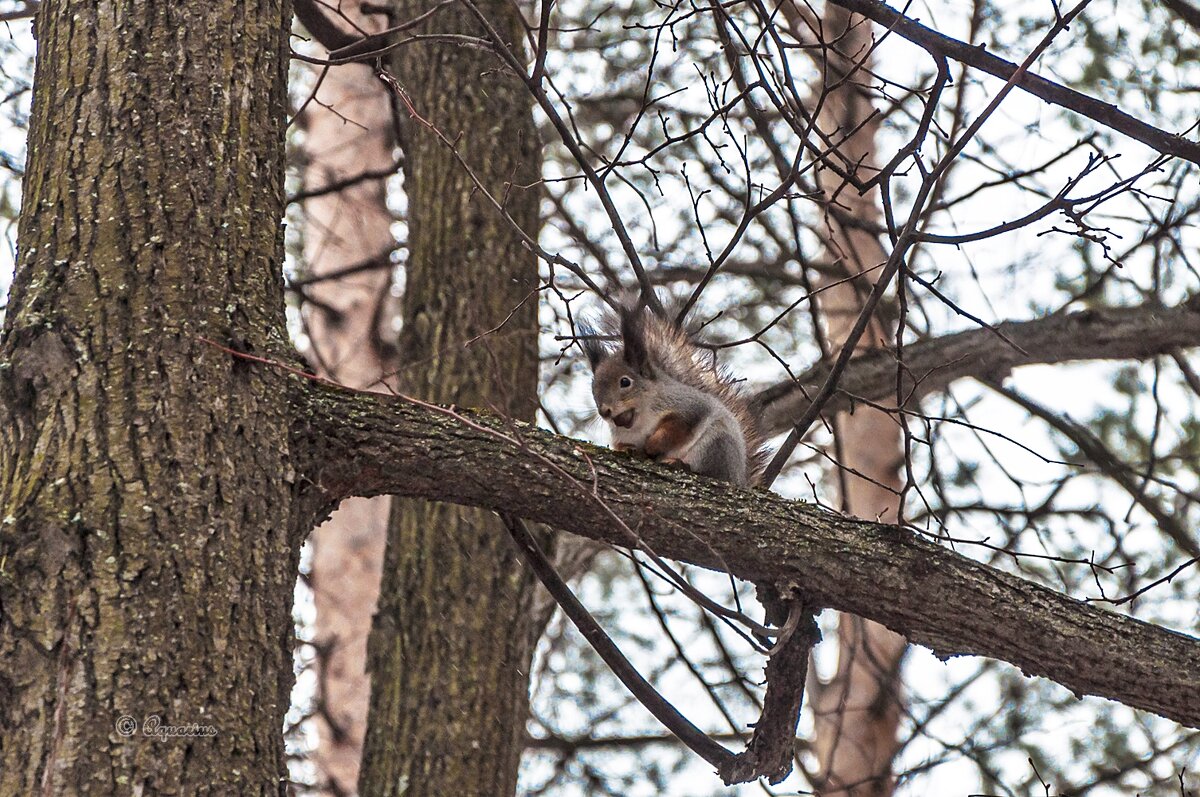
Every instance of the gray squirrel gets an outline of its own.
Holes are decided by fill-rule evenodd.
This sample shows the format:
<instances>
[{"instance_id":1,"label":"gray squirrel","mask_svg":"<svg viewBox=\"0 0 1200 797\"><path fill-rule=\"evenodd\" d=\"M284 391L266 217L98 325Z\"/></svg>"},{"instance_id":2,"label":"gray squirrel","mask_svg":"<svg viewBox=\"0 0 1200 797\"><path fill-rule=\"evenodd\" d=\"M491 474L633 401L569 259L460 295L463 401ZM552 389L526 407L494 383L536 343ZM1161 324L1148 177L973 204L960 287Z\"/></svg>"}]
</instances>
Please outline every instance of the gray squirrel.
<instances>
[{"instance_id":1,"label":"gray squirrel","mask_svg":"<svg viewBox=\"0 0 1200 797\"><path fill-rule=\"evenodd\" d=\"M690 471L745 487L757 484L765 464L764 439L747 401L729 375L713 363L713 359L679 325L657 316L642 303L621 305L616 325L609 321L606 326L619 334L619 346L609 346L599 334L583 334L581 341L593 371L592 391L598 412L611 427L614 450L636 450L665 463L686 466Z\"/></svg>"}]
</instances>

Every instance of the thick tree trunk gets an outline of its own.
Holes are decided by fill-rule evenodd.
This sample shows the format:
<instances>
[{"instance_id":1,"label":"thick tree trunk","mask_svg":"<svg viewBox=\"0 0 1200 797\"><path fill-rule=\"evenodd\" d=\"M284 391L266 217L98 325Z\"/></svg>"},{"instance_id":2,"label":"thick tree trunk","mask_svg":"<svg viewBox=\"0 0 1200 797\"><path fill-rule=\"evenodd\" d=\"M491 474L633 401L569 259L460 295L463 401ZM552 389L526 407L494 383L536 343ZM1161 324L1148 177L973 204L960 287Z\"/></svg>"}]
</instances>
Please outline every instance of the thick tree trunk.
<instances>
[{"instance_id":1,"label":"thick tree trunk","mask_svg":"<svg viewBox=\"0 0 1200 797\"><path fill-rule=\"evenodd\" d=\"M536 631L531 604L535 583L523 569L501 525L488 513L459 507L396 500L393 507L383 590L370 645L372 704L360 791L365 795L443 796L502 795L514 792L527 710L528 673ZM494 406L516 418L532 420L537 404L537 264L517 233L483 197L447 146L415 119L404 130L410 254L407 267L401 347L401 387L408 394L462 406ZM492 55L461 46L429 44L399 49L394 62L395 75L411 95L414 109L449 138L493 195L505 200L508 212L530 235L537 235L538 191L540 157L527 90ZM465 7L444 7L422 30L480 35L481 29ZM495 26L519 45L524 35L514 7L499 0L479 4ZM399 3L399 19L407 20L435 7L435 3L417 0ZM473 478L489 479L485 466Z\"/></svg>"},{"instance_id":2,"label":"thick tree trunk","mask_svg":"<svg viewBox=\"0 0 1200 797\"><path fill-rule=\"evenodd\" d=\"M895 755L902 697L898 668L906 646L904 638L876 622L845 614L839 616L838 663L834 678L817 692L815 711L815 745L820 765L821 793L827 797L884 797L893 791L892 762ZM896 522L900 487L901 437L897 423L885 413L862 405L854 412L837 415L843 508L858 517ZM843 158L862 165L858 174L865 179L873 175L879 119L871 117L872 106L863 84L869 83L871 25L830 4L826 9L825 22L843 58L833 59L828 81L838 80L864 58L863 69L829 95L823 119L827 131L839 139L854 131L839 147ZM861 279L830 288L821 295L818 303L826 319L831 346L840 348L854 325L873 280ZM887 260L876 236L859 228L846 228L831 219L826 247L848 274L861 273ZM849 217L882 224L877 190L863 195L852 189L837 192ZM857 345L864 350L890 342L890 326L877 316ZM827 189L837 189L838 177L827 173L822 182Z\"/></svg>"},{"instance_id":3,"label":"thick tree trunk","mask_svg":"<svg viewBox=\"0 0 1200 797\"><path fill-rule=\"evenodd\" d=\"M201 341L201 336L261 354L286 357L280 278L283 132L289 3L284 0L178 2L43 0L37 20L39 43L17 267L0 354L0 794L281 794L282 726L292 676L290 607L298 536L289 453L284 378L276 369L250 368ZM185 736L145 735L158 722L162 734L183 726Z\"/></svg>"},{"instance_id":4,"label":"thick tree trunk","mask_svg":"<svg viewBox=\"0 0 1200 797\"><path fill-rule=\"evenodd\" d=\"M304 293L315 301L305 306L310 362L322 375L354 388L383 390L394 363L390 323L395 313L391 292L392 215L387 206L385 180L377 178L304 201L304 251L308 277L328 277L346 268L375 261L374 268L306 285ZM366 671L366 646L379 593L390 499L384 496L372 499L351 498L311 534L313 554L309 579L315 607L321 713L316 719L318 742L312 757L333 795L355 792L367 724L370 684ZM365 64L331 66L321 82L316 101L308 104L301 120L304 130L305 190L312 191L367 173L384 173L393 162L394 139L390 101L385 87ZM345 2L338 7L362 31L377 32L387 25L386 15L361 13L357 2Z\"/></svg>"}]
</instances>

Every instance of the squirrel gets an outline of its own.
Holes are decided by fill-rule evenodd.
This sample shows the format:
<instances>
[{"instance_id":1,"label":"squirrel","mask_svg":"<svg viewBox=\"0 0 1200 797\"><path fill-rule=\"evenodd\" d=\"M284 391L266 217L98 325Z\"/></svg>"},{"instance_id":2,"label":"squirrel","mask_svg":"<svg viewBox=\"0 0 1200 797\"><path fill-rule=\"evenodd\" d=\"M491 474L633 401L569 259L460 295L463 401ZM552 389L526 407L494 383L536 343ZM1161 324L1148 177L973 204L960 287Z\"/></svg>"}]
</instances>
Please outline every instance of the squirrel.
<instances>
[{"instance_id":1,"label":"squirrel","mask_svg":"<svg viewBox=\"0 0 1200 797\"><path fill-rule=\"evenodd\" d=\"M617 329L621 347L609 347L597 333L580 337L593 372L592 391L598 412L610 425L614 450L637 450L663 463L686 466L691 472L730 482L743 488L759 482L765 462L764 438L746 400L727 371L703 360L712 358L679 325L654 314L640 301L635 307L626 303L619 308Z\"/></svg>"}]
</instances>

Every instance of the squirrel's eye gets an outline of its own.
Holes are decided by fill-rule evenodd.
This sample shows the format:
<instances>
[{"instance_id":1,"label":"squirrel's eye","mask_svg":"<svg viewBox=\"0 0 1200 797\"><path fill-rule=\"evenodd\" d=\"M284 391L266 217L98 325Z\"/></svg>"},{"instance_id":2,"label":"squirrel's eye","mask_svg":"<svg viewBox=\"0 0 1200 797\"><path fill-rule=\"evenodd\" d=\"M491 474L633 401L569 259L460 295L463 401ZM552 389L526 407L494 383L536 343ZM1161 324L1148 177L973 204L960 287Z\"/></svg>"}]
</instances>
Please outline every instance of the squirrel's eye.
<instances>
[{"instance_id":1,"label":"squirrel's eye","mask_svg":"<svg viewBox=\"0 0 1200 797\"><path fill-rule=\"evenodd\" d=\"M619 381L619 386L624 389L631 387L633 383L631 379L626 376L622 376Z\"/></svg>"}]
</instances>

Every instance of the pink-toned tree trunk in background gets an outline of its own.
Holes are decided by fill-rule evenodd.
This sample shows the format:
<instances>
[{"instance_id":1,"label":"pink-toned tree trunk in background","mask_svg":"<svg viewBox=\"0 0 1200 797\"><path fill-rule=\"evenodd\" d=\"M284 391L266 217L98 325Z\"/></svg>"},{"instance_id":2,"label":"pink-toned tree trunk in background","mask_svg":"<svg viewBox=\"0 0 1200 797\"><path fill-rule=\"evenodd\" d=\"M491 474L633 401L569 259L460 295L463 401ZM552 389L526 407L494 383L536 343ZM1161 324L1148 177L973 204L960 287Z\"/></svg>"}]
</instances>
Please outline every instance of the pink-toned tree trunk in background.
<instances>
[{"instance_id":1,"label":"pink-toned tree trunk in background","mask_svg":"<svg viewBox=\"0 0 1200 797\"><path fill-rule=\"evenodd\" d=\"M882 797L893 792L892 762L895 755L902 701L899 667L906 645L904 638L874 622L843 613L838 619L838 666L832 681L819 688L816 703L816 745L825 797ZM883 412L860 406L852 413L838 414L836 422L841 444L841 466L845 467L843 509L865 519L894 522L897 517L902 440L896 421ZM870 81L864 65L857 75L830 94L822 120L828 133L856 132L838 148L849 161L862 160L859 177L870 178L880 118L868 119L873 109L868 95L856 85ZM832 347L837 352L856 320L875 277L869 276L825 291L819 299ZM830 254L850 275L870 269L887 259L876 236L862 229L842 227L831 218L825 243ZM837 65L842 71L863 59L871 43L871 24L832 6L826 7L825 28L836 33L840 53L848 59ZM838 200L852 218L883 224L877 190L861 196L850 187L838 193ZM875 321L857 344L863 349L891 342L890 325ZM827 191L836 189L838 178L830 173L823 184Z\"/></svg>"},{"instance_id":2,"label":"pink-toned tree trunk in background","mask_svg":"<svg viewBox=\"0 0 1200 797\"><path fill-rule=\"evenodd\" d=\"M350 387L383 390L382 376L392 370L390 321L395 314L391 293L392 270L385 265L395 244L391 227L393 218L386 205L386 180L375 178L303 202L305 278L315 278L375 259L381 265L342 277L306 285L305 326L309 343L307 357L320 372ZM313 756L330 794L350 794L355 792L367 722L370 680L365 670L366 643L378 598L390 498L349 499L311 535L313 553L310 580L315 605L321 711L317 718L318 744ZM304 190L311 191L368 172L385 172L394 161L394 138L388 94L366 65L331 66L303 116ZM385 27L386 17L360 14L358 1L339 4L340 10L364 31L375 32Z\"/></svg>"}]
</instances>

